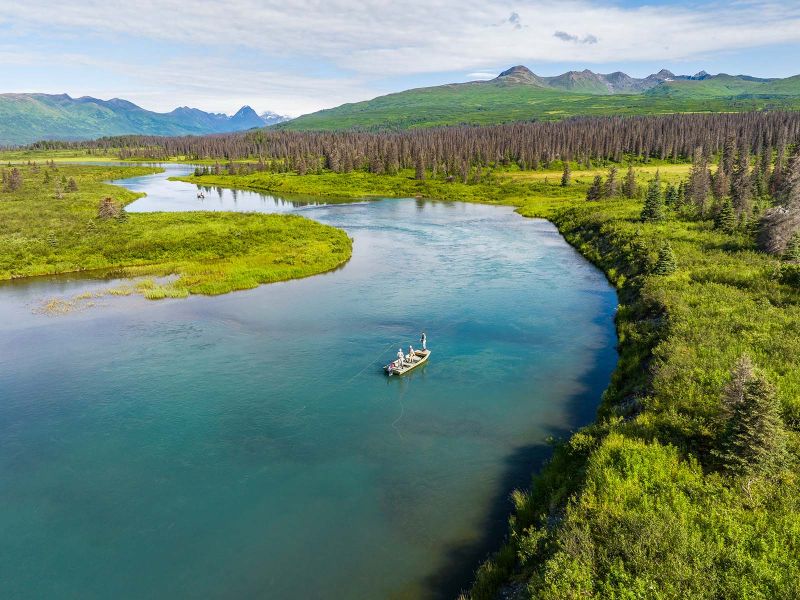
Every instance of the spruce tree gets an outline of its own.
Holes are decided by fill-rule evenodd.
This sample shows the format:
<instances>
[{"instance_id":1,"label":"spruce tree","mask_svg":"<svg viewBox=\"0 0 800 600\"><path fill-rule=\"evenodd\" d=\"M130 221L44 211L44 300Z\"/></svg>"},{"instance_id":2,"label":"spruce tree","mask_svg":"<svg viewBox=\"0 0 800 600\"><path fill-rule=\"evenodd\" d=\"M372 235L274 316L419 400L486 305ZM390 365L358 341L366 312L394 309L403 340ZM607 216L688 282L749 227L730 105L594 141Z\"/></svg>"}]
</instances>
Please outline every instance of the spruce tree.
<instances>
[{"instance_id":1,"label":"spruce tree","mask_svg":"<svg viewBox=\"0 0 800 600\"><path fill-rule=\"evenodd\" d=\"M659 250L659 255L653 272L657 275L664 276L671 274L677 269L677 261L673 250L669 241L665 241Z\"/></svg>"},{"instance_id":2,"label":"spruce tree","mask_svg":"<svg viewBox=\"0 0 800 600\"><path fill-rule=\"evenodd\" d=\"M765 143L762 148L760 170L765 183L769 181L770 175L771 175L770 170L772 159L773 152L772 147Z\"/></svg>"},{"instance_id":3,"label":"spruce tree","mask_svg":"<svg viewBox=\"0 0 800 600\"><path fill-rule=\"evenodd\" d=\"M415 179L420 180L425 180L425 165L424 158L421 152L417 152L415 159Z\"/></svg>"},{"instance_id":4,"label":"spruce tree","mask_svg":"<svg viewBox=\"0 0 800 600\"><path fill-rule=\"evenodd\" d=\"M711 188L714 198L718 200L726 196L730 188L730 184L726 174L719 167L717 171L711 178Z\"/></svg>"},{"instance_id":5,"label":"spruce tree","mask_svg":"<svg viewBox=\"0 0 800 600\"><path fill-rule=\"evenodd\" d=\"M707 160L702 148L698 147L694 151L692 167L689 185L689 199L697 208L701 216L705 216L710 184L710 177L708 167Z\"/></svg>"},{"instance_id":6,"label":"spruce tree","mask_svg":"<svg viewBox=\"0 0 800 600\"><path fill-rule=\"evenodd\" d=\"M603 195L606 198L615 198L618 194L618 184L617 175L618 169L613 165L609 170L607 178L605 183Z\"/></svg>"},{"instance_id":7,"label":"spruce tree","mask_svg":"<svg viewBox=\"0 0 800 600\"><path fill-rule=\"evenodd\" d=\"M635 198L637 195L637 186L636 182L635 173L632 165L630 165L628 169L625 177L623 183L622 190L625 197L631 199Z\"/></svg>"},{"instance_id":8,"label":"spruce tree","mask_svg":"<svg viewBox=\"0 0 800 600\"><path fill-rule=\"evenodd\" d=\"M790 239L783 257L786 260L794 262L800 262L800 231L796 231Z\"/></svg>"},{"instance_id":9,"label":"spruce tree","mask_svg":"<svg viewBox=\"0 0 800 600\"><path fill-rule=\"evenodd\" d=\"M785 164L786 145L779 143L774 166L769 182L769 189L771 194L776 194L782 189Z\"/></svg>"},{"instance_id":10,"label":"spruce tree","mask_svg":"<svg viewBox=\"0 0 800 600\"><path fill-rule=\"evenodd\" d=\"M685 181L681 181L677 188L676 200L673 208L676 210L682 209L685 203L686 195L686 191L687 185Z\"/></svg>"},{"instance_id":11,"label":"spruce tree","mask_svg":"<svg viewBox=\"0 0 800 600\"><path fill-rule=\"evenodd\" d=\"M742 145L739 152L731 179L731 194L733 206L738 217L748 217L752 212L752 184L750 172L749 157L749 152L747 147Z\"/></svg>"},{"instance_id":12,"label":"spruce tree","mask_svg":"<svg viewBox=\"0 0 800 600\"><path fill-rule=\"evenodd\" d=\"M569 161L565 159L563 171L561 179L561 186L565 187L571 185L571 171Z\"/></svg>"},{"instance_id":13,"label":"spruce tree","mask_svg":"<svg viewBox=\"0 0 800 600\"><path fill-rule=\"evenodd\" d=\"M756 370L748 357L743 356L738 361L732 373L732 378L725 390L722 401L726 422L721 441L721 451L717 453L721 459L726 472L735 476L770 475L775 472L779 467L784 454L784 435L779 403L775 389L762 373Z\"/></svg>"},{"instance_id":14,"label":"spruce tree","mask_svg":"<svg viewBox=\"0 0 800 600\"><path fill-rule=\"evenodd\" d=\"M792 238L800 229L800 150L792 158L782 174L781 192L777 199L779 203L765 212L761 219L758 240L759 246L766 251L773 254L782 255L786 252L788 245Z\"/></svg>"},{"instance_id":15,"label":"spruce tree","mask_svg":"<svg viewBox=\"0 0 800 600\"><path fill-rule=\"evenodd\" d=\"M603 181L601 176L597 175L590 186L587 191L586 198L587 201L597 201L601 199L603 195Z\"/></svg>"},{"instance_id":16,"label":"spruce tree","mask_svg":"<svg viewBox=\"0 0 800 600\"><path fill-rule=\"evenodd\" d=\"M661 188L660 179L660 175L657 173L655 178L649 183L644 203L643 209L641 213L641 219L646 222L656 222L661 221L665 218L664 203Z\"/></svg>"},{"instance_id":17,"label":"spruce tree","mask_svg":"<svg viewBox=\"0 0 800 600\"><path fill-rule=\"evenodd\" d=\"M664 197L665 205L670 208L677 208L678 189L675 185L669 184L666 189Z\"/></svg>"},{"instance_id":18,"label":"spruce tree","mask_svg":"<svg viewBox=\"0 0 800 600\"><path fill-rule=\"evenodd\" d=\"M736 230L737 221L731 200L727 199L722 204L720 210L715 219L715 226L725 232L731 234Z\"/></svg>"}]
</instances>

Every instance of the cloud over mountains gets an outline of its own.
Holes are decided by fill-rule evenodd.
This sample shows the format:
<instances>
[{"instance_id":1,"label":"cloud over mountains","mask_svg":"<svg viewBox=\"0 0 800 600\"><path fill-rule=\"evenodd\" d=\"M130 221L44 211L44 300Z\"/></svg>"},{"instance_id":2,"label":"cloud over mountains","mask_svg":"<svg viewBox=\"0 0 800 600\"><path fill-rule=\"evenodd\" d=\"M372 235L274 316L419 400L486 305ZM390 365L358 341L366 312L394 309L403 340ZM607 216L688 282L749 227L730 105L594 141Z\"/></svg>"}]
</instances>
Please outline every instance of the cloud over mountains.
<instances>
[{"instance_id":1,"label":"cloud over mountains","mask_svg":"<svg viewBox=\"0 0 800 600\"><path fill-rule=\"evenodd\" d=\"M767 0L744 0L734 3L707 2L674 4L667 9L641 1L624 5L593 0L567 0L556 4L543 0L487 3L482 0L446 0L442 2L369 0L356 4L349 0L279 2L275 0L230 0L223 5L215 1L144 0L134 3L92 0L75 4L44 0L18 5L0 17L0 68L33 65L25 74L19 67L4 77L3 91L33 91L27 82L36 82L36 53L47 55L51 74L58 71L65 80L91 82L76 92L132 97L156 109L174 105L175 97L214 110L246 103L295 114L408 86L413 77L423 81L426 74L489 71L510 63L547 64L554 61L583 65L652 61L665 64L703 58L715 53L743 52L758 46L800 43L800 4ZM41 80L59 88L35 91L65 91L65 86L41 76Z\"/></svg>"}]
</instances>

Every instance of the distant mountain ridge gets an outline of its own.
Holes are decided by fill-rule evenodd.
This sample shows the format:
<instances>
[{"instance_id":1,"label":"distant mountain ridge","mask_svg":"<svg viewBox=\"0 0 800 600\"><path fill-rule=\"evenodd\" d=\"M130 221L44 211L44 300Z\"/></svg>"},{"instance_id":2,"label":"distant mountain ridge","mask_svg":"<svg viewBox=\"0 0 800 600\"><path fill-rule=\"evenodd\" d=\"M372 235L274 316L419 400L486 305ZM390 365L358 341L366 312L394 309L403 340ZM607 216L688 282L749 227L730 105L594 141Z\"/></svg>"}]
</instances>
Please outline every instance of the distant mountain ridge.
<instances>
[{"instance_id":1,"label":"distant mountain ridge","mask_svg":"<svg viewBox=\"0 0 800 600\"><path fill-rule=\"evenodd\" d=\"M724 74L712 75L703 70L694 75L676 75L667 69L663 69L644 78L636 78L619 71L608 74L596 73L588 69L581 71L569 71L560 75L545 77L537 75L524 66L518 65L504 71L488 83L528 84L548 88L597 94L633 94L646 92L665 83L677 81L702 81L719 78L733 78L744 82L765 83L776 81L776 79L760 78L744 75L732 76Z\"/></svg>"},{"instance_id":2,"label":"distant mountain ridge","mask_svg":"<svg viewBox=\"0 0 800 600\"><path fill-rule=\"evenodd\" d=\"M267 112L261 117L250 106L243 106L232 116L219 113L211 113L185 106L177 108L165 114L146 110L127 100L116 98L104 100L86 96L72 99L68 94L11 93L0 95L0 145L19 145L45 139L52 140L71 140L92 139L105 136L133 134L174 136L179 135L198 135L238 131L275 124L289 119L275 113Z\"/></svg>"},{"instance_id":3,"label":"distant mountain ridge","mask_svg":"<svg viewBox=\"0 0 800 600\"><path fill-rule=\"evenodd\" d=\"M524 66L518 65L504 71L492 79L412 89L316 112L282 123L277 127L294 130L391 129L466 124L493 124L524 120L550 120L576 116L663 114L689 112L740 112L754 110L800 110L800 75L783 79L721 74L712 75L704 71L691 75L676 75L667 68L639 79L620 71L604 74L589 70L571 71L554 76L540 76Z\"/></svg>"}]
</instances>

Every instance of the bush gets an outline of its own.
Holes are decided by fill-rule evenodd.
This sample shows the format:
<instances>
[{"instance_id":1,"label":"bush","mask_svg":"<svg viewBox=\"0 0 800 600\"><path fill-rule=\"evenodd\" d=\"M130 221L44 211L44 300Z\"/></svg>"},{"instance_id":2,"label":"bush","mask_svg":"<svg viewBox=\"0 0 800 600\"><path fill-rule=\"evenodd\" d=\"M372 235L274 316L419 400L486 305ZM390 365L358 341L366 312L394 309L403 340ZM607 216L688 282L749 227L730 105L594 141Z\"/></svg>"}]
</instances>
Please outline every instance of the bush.
<instances>
[{"instance_id":1,"label":"bush","mask_svg":"<svg viewBox=\"0 0 800 600\"><path fill-rule=\"evenodd\" d=\"M794 287L800 289L800 263L791 262L793 263L783 263L780 268L779 279L783 283Z\"/></svg>"},{"instance_id":2,"label":"bush","mask_svg":"<svg viewBox=\"0 0 800 600\"><path fill-rule=\"evenodd\" d=\"M106 197L101 200L98 209L98 218L105 219L119 218L122 210L120 206L110 197Z\"/></svg>"}]
</instances>

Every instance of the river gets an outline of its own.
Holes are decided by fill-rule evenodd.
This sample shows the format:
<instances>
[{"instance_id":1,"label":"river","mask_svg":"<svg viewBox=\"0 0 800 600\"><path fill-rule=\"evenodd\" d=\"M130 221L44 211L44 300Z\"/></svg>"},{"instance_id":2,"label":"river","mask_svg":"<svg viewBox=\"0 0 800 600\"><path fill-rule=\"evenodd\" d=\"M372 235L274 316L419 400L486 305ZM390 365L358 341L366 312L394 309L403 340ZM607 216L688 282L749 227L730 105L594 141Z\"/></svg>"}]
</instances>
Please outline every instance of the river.
<instances>
[{"instance_id":1,"label":"river","mask_svg":"<svg viewBox=\"0 0 800 600\"><path fill-rule=\"evenodd\" d=\"M510 508L509 491L529 483L530 474L548 454L546 440L591 421L616 362L615 293L601 273L568 245L548 221L520 218L511 208L411 199L334 204L297 202L251 192L211 190L199 201L193 184L166 181L191 167L167 164L167 172L115 182L148 195L127 210L231 210L296 213L346 230L354 240L353 258L341 269L327 274L214 297L151 301L138 297L100 298L93 307L54 317L34 310L45 300L110 286L109 282L72 276L31 279L0 285L0 593L6 598L448 598L468 583L475 565L500 542ZM386 378L380 366L417 341L423 329L433 352L429 364L405 376Z\"/></svg>"}]
</instances>

